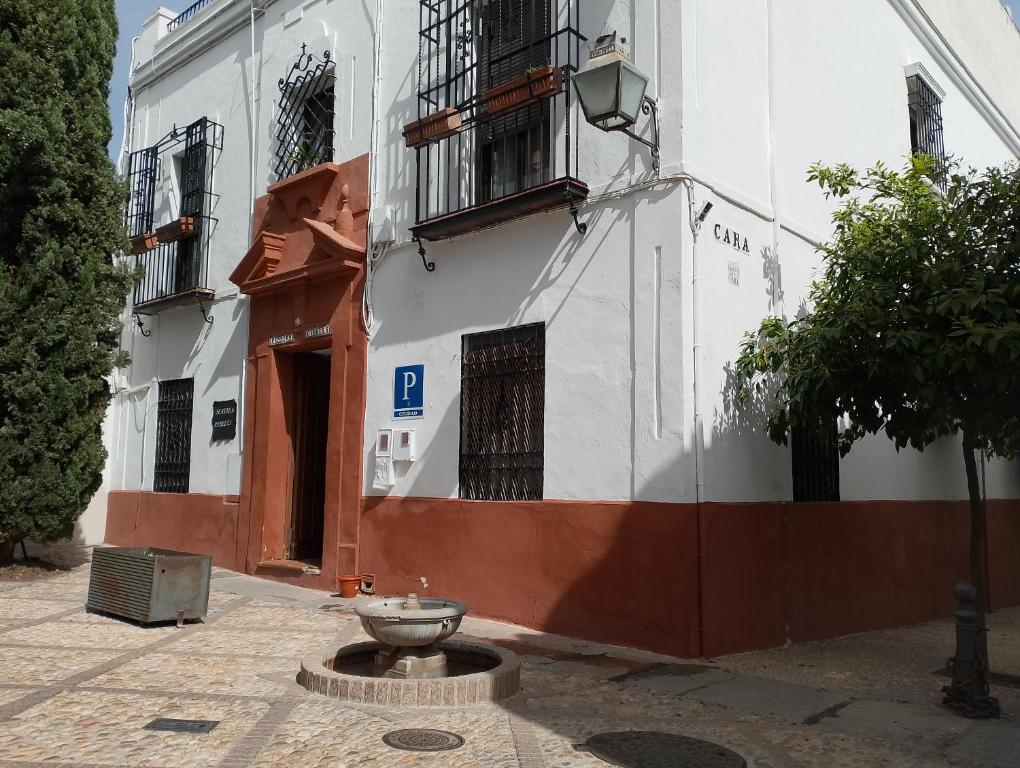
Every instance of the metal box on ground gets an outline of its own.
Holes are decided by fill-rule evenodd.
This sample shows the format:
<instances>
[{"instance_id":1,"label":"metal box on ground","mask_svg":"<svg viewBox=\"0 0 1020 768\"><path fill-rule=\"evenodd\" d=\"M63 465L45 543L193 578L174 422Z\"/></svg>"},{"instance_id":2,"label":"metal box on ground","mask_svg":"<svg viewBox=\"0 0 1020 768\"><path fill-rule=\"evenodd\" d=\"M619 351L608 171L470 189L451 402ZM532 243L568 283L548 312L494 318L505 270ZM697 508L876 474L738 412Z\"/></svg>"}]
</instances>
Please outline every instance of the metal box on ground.
<instances>
[{"instance_id":1,"label":"metal box on ground","mask_svg":"<svg viewBox=\"0 0 1020 768\"><path fill-rule=\"evenodd\" d=\"M212 561L210 556L186 553L147 547L133 548L109 548L93 549L87 605L88 609L116 615L143 623L149 623L202 618L207 615Z\"/></svg>"}]
</instances>

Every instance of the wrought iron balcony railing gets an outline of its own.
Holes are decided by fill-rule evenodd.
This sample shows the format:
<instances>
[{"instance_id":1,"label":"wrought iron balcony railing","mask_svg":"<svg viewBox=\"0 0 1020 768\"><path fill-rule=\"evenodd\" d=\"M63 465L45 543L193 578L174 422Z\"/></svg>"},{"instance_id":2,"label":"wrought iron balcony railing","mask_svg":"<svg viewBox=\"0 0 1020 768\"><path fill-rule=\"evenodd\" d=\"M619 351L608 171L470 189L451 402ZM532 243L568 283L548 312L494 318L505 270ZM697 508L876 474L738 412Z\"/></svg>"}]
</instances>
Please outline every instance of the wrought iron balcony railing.
<instances>
[{"instance_id":1,"label":"wrought iron balcony railing","mask_svg":"<svg viewBox=\"0 0 1020 768\"><path fill-rule=\"evenodd\" d=\"M187 22L193 17L204 7L212 2L212 0L198 0L169 22L168 21L167 28L168 32L172 32Z\"/></svg>"},{"instance_id":2,"label":"wrought iron balcony railing","mask_svg":"<svg viewBox=\"0 0 1020 768\"><path fill-rule=\"evenodd\" d=\"M209 288L208 269L209 241L214 220L204 216L192 216L189 223L193 228L193 233L170 242L160 242L150 250L135 254L135 266L140 268L141 277L134 290L132 311L138 314L153 314L170 306L212 298L214 291Z\"/></svg>"},{"instance_id":3,"label":"wrought iron balcony railing","mask_svg":"<svg viewBox=\"0 0 1020 768\"><path fill-rule=\"evenodd\" d=\"M528 212L571 203L588 195L586 185L578 179L578 150L575 133L581 114L571 91L570 78L579 68L583 38L579 30L580 0L490 0L486 5L463 0L420 0L420 39L418 120L404 128L405 142L416 150L417 192L415 236L426 240L442 239L503 221Z\"/></svg>"}]
</instances>

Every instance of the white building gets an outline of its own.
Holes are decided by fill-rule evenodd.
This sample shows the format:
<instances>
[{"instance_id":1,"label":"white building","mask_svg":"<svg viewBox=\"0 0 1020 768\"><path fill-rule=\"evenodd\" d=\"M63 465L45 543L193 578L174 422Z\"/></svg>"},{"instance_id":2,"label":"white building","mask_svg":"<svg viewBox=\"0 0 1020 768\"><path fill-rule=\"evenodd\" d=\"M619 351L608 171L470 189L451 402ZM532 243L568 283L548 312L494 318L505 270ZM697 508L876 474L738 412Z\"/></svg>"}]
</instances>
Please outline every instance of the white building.
<instances>
[{"instance_id":1,"label":"white building","mask_svg":"<svg viewBox=\"0 0 1020 768\"><path fill-rule=\"evenodd\" d=\"M341 0L210 0L180 15L161 9L149 19L135 47L129 139L133 226L147 270L123 341L134 362L119 374L111 413L107 541L209 551L224 566L328 588L347 573L373 575L377 592L421 590L465 599L477 613L532 626L685 655L712 654L925 619L948 609L951 583L966 571L966 491L959 445L948 440L918 455L878 438L861 442L841 461L824 449L804 464L763 436L754 416L731 405L727 376L742 334L767 314L794 315L818 264L816 249L830 231L831 204L804 178L812 162L901 165L913 150L944 151L978 167L1020 158L1020 99L1009 76L1020 68L1020 35L997 0L974 0L964 13L948 0L873 0L851 6L832 0L503 0L352 3ZM599 36L612 30L627 42L654 106L633 128L658 150L586 123L569 80ZM996 605L1020 603L1020 572L1007 551L1020 540L1020 473L1015 465L989 461L991 601ZM413 121L436 136L416 150ZM192 219L155 235L143 236L182 216Z\"/></svg>"}]
</instances>

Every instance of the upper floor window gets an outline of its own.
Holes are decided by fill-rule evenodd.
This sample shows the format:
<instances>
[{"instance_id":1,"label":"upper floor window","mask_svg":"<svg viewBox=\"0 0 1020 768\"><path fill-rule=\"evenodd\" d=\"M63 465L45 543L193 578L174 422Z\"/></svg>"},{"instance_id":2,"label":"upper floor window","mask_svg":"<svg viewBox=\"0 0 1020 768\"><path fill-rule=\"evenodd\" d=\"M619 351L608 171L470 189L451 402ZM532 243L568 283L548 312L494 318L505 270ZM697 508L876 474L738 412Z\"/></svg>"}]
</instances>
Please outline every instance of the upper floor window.
<instances>
[{"instance_id":1,"label":"upper floor window","mask_svg":"<svg viewBox=\"0 0 1020 768\"><path fill-rule=\"evenodd\" d=\"M406 144L416 150L417 196L415 236L438 240L505 220L522 213L560 205L587 196L587 187L577 179L576 127L581 118L568 81L578 69L581 49L580 0L438 0L420 4L420 52L418 74L418 119L404 127Z\"/></svg>"},{"instance_id":2,"label":"upper floor window","mask_svg":"<svg viewBox=\"0 0 1020 768\"><path fill-rule=\"evenodd\" d=\"M946 163L947 159L943 136L942 102L944 94L920 65L914 65L908 68L907 83L911 152L915 154L923 153L931 156L935 163L933 180L941 187L945 186Z\"/></svg>"},{"instance_id":3,"label":"upper floor window","mask_svg":"<svg viewBox=\"0 0 1020 768\"><path fill-rule=\"evenodd\" d=\"M222 148L223 127L203 117L183 128L175 128L153 145L131 153L128 160L128 195L125 220L137 266L141 268L142 276L134 291L133 310L139 313L153 312L179 299L200 297L213 294L206 286L208 274L208 241L212 231L212 174L216 152Z\"/></svg>"},{"instance_id":4,"label":"upper floor window","mask_svg":"<svg viewBox=\"0 0 1020 768\"><path fill-rule=\"evenodd\" d=\"M286 77L279 80L280 99L276 121L274 174L277 179L283 179L325 162L332 162L334 153L335 83L335 66L329 51L325 51L321 58L307 51L303 44L301 55Z\"/></svg>"}]
</instances>

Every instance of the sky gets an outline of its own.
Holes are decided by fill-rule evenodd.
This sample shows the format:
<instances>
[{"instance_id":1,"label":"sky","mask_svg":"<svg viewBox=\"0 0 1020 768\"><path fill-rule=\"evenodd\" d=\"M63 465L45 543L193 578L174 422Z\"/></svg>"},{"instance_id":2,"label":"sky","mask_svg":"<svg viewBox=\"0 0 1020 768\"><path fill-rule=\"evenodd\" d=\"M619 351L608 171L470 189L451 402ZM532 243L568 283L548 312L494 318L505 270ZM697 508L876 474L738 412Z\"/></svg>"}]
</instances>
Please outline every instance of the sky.
<instances>
[{"instance_id":1,"label":"sky","mask_svg":"<svg viewBox=\"0 0 1020 768\"><path fill-rule=\"evenodd\" d=\"M130 47L133 36L137 35L145 19L159 4L158 0L116 0L116 8L120 30L114 73L111 85L109 102L113 127L113 136L109 146L109 153L115 160L121 148L123 132L123 107L127 92L127 76L130 63ZM1014 18L1020 21L1020 0L1003 0L1013 10ZM192 0L179 0L169 6L182 11Z\"/></svg>"}]
</instances>

